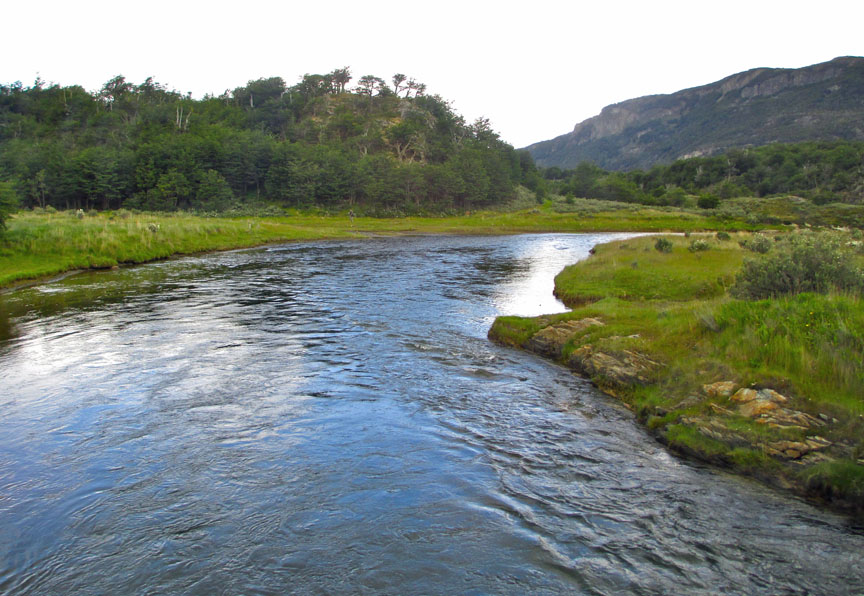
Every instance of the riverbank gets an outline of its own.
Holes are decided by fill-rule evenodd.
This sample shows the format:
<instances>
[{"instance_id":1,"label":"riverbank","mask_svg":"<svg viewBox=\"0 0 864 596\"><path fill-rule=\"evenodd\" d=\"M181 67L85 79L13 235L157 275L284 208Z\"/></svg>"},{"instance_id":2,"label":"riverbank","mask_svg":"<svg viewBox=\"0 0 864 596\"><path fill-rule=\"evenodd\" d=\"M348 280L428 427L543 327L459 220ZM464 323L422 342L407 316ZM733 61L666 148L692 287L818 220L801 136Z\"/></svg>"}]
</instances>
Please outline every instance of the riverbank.
<instances>
[{"instance_id":1,"label":"riverbank","mask_svg":"<svg viewBox=\"0 0 864 596\"><path fill-rule=\"evenodd\" d=\"M628 405L651 433L671 449L851 512L864 513L864 363L864 310L859 296L851 293L806 293L764 300L735 299L729 294L745 261L761 258L750 234L670 238L664 252L655 249L657 238L640 238L598 246L592 258L565 269L556 279L556 293L573 312L532 318L498 317L489 333L491 339L559 361Z\"/></svg>"},{"instance_id":2,"label":"riverbank","mask_svg":"<svg viewBox=\"0 0 864 596\"><path fill-rule=\"evenodd\" d=\"M550 208L542 207L512 212L481 212L456 217L350 218L347 214L327 216L301 214L283 217L203 217L184 214L156 214L121 212L107 212L79 217L73 212L36 213L20 212L10 220L7 231L0 239L0 288L7 288L23 281L48 278L71 270L108 268L123 264L137 264L166 258L175 255L251 247L273 243L369 236L379 234L504 234L533 232L670 231L678 232L717 229L749 229L752 225L735 219L721 219L676 209L596 210L574 213L559 213Z\"/></svg>"}]
</instances>

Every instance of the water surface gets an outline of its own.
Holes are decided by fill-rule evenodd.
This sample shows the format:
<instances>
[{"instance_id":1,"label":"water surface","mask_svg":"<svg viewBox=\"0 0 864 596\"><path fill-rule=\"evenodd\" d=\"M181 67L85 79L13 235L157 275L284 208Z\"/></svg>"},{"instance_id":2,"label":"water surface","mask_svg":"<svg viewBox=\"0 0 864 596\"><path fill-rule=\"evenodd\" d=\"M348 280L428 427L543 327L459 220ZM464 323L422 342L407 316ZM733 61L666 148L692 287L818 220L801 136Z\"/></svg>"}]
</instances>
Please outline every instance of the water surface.
<instances>
[{"instance_id":1,"label":"water surface","mask_svg":"<svg viewBox=\"0 0 864 596\"><path fill-rule=\"evenodd\" d=\"M846 594L864 591L864 534L844 519L745 480L674 458L647 436L624 408L558 366L487 341L486 333L496 314L536 314L564 310L551 295L553 275L609 235L541 235L506 237L421 237L289 245L180 259L113 272L90 273L0 297L0 394L0 594L306 594L376 593L555 594Z\"/></svg>"}]
</instances>

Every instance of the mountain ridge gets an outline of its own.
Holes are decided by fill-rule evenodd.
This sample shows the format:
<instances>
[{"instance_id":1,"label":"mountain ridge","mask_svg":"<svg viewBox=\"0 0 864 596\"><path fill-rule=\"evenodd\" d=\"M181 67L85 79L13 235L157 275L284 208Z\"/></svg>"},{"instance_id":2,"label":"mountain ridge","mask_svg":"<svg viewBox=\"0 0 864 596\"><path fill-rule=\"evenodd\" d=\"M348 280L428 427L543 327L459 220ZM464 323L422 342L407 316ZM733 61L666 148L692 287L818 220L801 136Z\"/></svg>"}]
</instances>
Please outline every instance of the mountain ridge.
<instances>
[{"instance_id":1,"label":"mountain ridge","mask_svg":"<svg viewBox=\"0 0 864 596\"><path fill-rule=\"evenodd\" d=\"M765 145L774 142L792 142L818 140L864 140L864 57L844 56L829 61L797 69L760 67L731 75L712 83L686 89L670 94L655 94L627 100L604 107L600 114L576 124L572 131L553 139L532 144L526 147L540 166L572 167L583 161L591 161L606 169L621 170L643 168L688 157L713 155L734 148Z\"/></svg>"}]
</instances>

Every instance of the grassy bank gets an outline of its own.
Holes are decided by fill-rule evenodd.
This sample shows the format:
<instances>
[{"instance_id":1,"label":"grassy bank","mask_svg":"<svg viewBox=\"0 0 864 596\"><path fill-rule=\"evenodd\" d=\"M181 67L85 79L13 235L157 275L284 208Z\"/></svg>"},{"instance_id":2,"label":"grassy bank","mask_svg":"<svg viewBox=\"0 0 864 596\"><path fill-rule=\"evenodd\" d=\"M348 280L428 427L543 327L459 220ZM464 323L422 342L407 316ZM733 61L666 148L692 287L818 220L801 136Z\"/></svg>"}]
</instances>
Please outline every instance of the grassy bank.
<instances>
[{"instance_id":1,"label":"grassy bank","mask_svg":"<svg viewBox=\"0 0 864 596\"><path fill-rule=\"evenodd\" d=\"M648 237L598 246L593 257L564 270L556 279L556 293L575 310L564 314L533 318L501 317L489 335L502 342L531 349L563 361L627 403L650 430L676 450L797 490L864 511L864 306L859 295L852 292L802 293L759 300L734 298L730 293L745 261L764 259L776 248L764 256L739 245L753 242L750 234L734 234L726 241L715 236L669 237L671 252L658 252L655 238ZM861 266L864 260L859 248L846 253ZM841 244L855 246L856 240L838 232Z\"/></svg>"},{"instance_id":2,"label":"grassy bank","mask_svg":"<svg viewBox=\"0 0 864 596\"><path fill-rule=\"evenodd\" d=\"M20 281L50 276L74 269L109 267L125 263L139 263L165 258L172 255L247 247L270 243L333 238L361 237L376 234L423 233L498 234L529 232L646 231L675 231L736 228L735 220L720 220L679 210L601 210L595 207L582 214L561 214L547 206L506 213L496 212L476 213L455 217L357 218L353 221L346 215L320 216L299 214L286 217L203 217L181 214L159 214L103 213L79 218L75 212L38 213L22 212L13 217L4 236L0 237L0 288Z\"/></svg>"}]
</instances>

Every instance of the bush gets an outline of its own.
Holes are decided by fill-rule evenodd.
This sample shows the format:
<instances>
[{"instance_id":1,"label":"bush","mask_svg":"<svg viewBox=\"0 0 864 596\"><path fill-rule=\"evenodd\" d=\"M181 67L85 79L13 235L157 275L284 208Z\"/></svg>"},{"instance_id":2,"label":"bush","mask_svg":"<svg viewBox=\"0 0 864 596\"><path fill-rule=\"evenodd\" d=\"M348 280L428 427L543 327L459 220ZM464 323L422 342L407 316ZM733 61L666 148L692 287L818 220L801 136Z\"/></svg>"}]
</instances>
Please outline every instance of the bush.
<instances>
[{"instance_id":1,"label":"bush","mask_svg":"<svg viewBox=\"0 0 864 596\"><path fill-rule=\"evenodd\" d=\"M731 238L730 234L724 231L718 231L716 235L717 240L722 241L729 241Z\"/></svg>"},{"instance_id":2,"label":"bush","mask_svg":"<svg viewBox=\"0 0 864 596\"><path fill-rule=\"evenodd\" d=\"M758 234L747 240L743 240L738 243L741 247L756 253L765 254L771 250L773 244L768 236L762 234Z\"/></svg>"},{"instance_id":3,"label":"bush","mask_svg":"<svg viewBox=\"0 0 864 596\"><path fill-rule=\"evenodd\" d=\"M672 252L673 245L671 241L663 237L657 239L655 243L654 248L658 251L662 253L668 253Z\"/></svg>"},{"instance_id":4,"label":"bush","mask_svg":"<svg viewBox=\"0 0 864 596\"><path fill-rule=\"evenodd\" d=\"M864 272L853 264L851 252L838 237L827 234L798 234L783 240L772 254L759 260L746 261L730 291L736 297L750 299L761 299L805 292L827 293L832 290L864 294Z\"/></svg>"},{"instance_id":5,"label":"bush","mask_svg":"<svg viewBox=\"0 0 864 596\"><path fill-rule=\"evenodd\" d=\"M698 207L702 209L716 209L719 204L719 199L717 196L710 194L704 194L699 196L697 203Z\"/></svg>"},{"instance_id":6,"label":"bush","mask_svg":"<svg viewBox=\"0 0 864 596\"><path fill-rule=\"evenodd\" d=\"M710 249L710 245L707 241L700 239L694 239L690 244L688 248L689 252L697 252L706 251Z\"/></svg>"}]
</instances>

